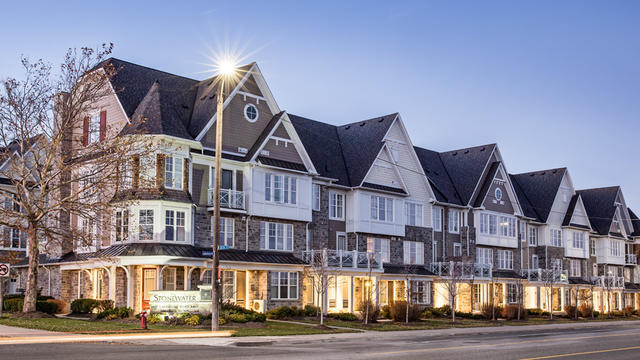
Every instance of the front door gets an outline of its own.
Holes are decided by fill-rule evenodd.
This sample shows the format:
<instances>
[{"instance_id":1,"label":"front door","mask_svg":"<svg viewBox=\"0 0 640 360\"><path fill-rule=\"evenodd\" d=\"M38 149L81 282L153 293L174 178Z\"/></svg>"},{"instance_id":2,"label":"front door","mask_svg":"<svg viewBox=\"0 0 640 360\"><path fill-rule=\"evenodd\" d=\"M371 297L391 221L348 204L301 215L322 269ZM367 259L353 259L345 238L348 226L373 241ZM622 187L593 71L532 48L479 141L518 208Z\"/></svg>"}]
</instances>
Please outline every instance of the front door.
<instances>
[{"instance_id":1,"label":"front door","mask_svg":"<svg viewBox=\"0 0 640 360\"><path fill-rule=\"evenodd\" d=\"M154 268L143 268L143 272L142 293L143 294L142 301L142 310L148 310L149 308L150 291L155 291L157 284L156 280L157 274L157 270Z\"/></svg>"}]
</instances>

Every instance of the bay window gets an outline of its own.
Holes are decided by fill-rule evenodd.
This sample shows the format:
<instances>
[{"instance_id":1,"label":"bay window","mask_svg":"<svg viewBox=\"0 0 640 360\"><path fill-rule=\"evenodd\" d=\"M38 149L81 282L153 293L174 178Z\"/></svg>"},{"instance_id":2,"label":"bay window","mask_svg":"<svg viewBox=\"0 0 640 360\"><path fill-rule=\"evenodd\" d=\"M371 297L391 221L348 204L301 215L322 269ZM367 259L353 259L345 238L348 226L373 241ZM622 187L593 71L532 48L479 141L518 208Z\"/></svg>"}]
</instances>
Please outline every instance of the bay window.
<instances>
[{"instance_id":1,"label":"bay window","mask_svg":"<svg viewBox=\"0 0 640 360\"><path fill-rule=\"evenodd\" d=\"M582 232L573 232L572 235L572 247L578 249L584 249L585 245L585 234Z\"/></svg>"},{"instance_id":2,"label":"bay window","mask_svg":"<svg viewBox=\"0 0 640 360\"><path fill-rule=\"evenodd\" d=\"M503 236L512 237L516 237L516 219L512 217L500 216L500 235Z\"/></svg>"},{"instance_id":3,"label":"bay window","mask_svg":"<svg viewBox=\"0 0 640 360\"><path fill-rule=\"evenodd\" d=\"M138 224L139 228L138 230L139 234L139 240L144 241L148 241L153 240L154 226L154 210L148 209L140 209L139 212Z\"/></svg>"},{"instance_id":4,"label":"bay window","mask_svg":"<svg viewBox=\"0 0 640 360\"><path fill-rule=\"evenodd\" d=\"M449 209L448 214L448 232L451 233L459 233L460 227L460 211L456 209Z\"/></svg>"},{"instance_id":5,"label":"bay window","mask_svg":"<svg viewBox=\"0 0 640 360\"><path fill-rule=\"evenodd\" d=\"M367 238L367 252L372 253L380 253L382 262L390 262L390 239L375 238Z\"/></svg>"},{"instance_id":6,"label":"bay window","mask_svg":"<svg viewBox=\"0 0 640 360\"><path fill-rule=\"evenodd\" d=\"M412 226L422 226L423 220L422 222L423 214L423 205L417 203L409 202L405 202L405 224Z\"/></svg>"},{"instance_id":7,"label":"bay window","mask_svg":"<svg viewBox=\"0 0 640 360\"><path fill-rule=\"evenodd\" d=\"M610 255L616 257L623 256L624 254L622 250L622 244L620 241L614 240L609 240L610 244Z\"/></svg>"},{"instance_id":8,"label":"bay window","mask_svg":"<svg viewBox=\"0 0 640 360\"><path fill-rule=\"evenodd\" d=\"M181 211L167 210L165 212L165 240L170 241L178 241L182 242L185 241L185 212Z\"/></svg>"},{"instance_id":9,"label":"bay window","mask_svg":"<svg viewBox=\"0 0 640 360\"><path fill-rule=\"evenodd\" d=\"M497 267L500 269L508 270L512 270L513 268L513 251L509 250L498 250L497 257Z\"/></svg>"},{"instance_id":10,"label":"bay window","mask_svg":"<svg viewBox=\"0 0 640 360\"><path fill-rule=\"evenodd\" d=\"M297 204L297 177L267 173L265 176L265 201L268 201L287 204Z\"/></svg>"},{"instance_id":11,"label":"bay window","mask_svg":"<svg viewBox=\"0 0 640 360\"><path fill-rule=\"evenodd\" d=\"M496 235L498 226L497 223L498 218L496 214L480 213L480 232L483 234Z\"/></svg>"},{"instance_id":12,"label":"bay window","mask_svg":"<svg viewBox=\"0 0 640 360\"><path fill-rule=\"evenodd\" d=\"M271 280L270 278L271 299L284 300L293 300L298 298L298 272L279 272L271 271L270 274Z\"/></svg>"},{"instance_id":13,"label":"bay window","mask_svg":"<svg viewBox=\"0 0 640 360\"><path fill-rule=\"evenodd\" d=\"M554 229L550 229L550 244L551 246L562 247L562 231L560 230Z\"/></svg>"},{"instance_id":14,"label":"bay window","mask_svg":"<svg viewBox=\"0 0 640 360\"><path fill-rule=\"evenodd\" d=\"M166 156L165 161L165 187L168 188L182 190L183 188L183 158L175 156Z\"/></svg>"},{"instance_id":15,"label":"bay window","mask_svg":"<svg viewBox=\"0 0 640 360\"><path fill-rule=\"evenodd\" d=\"M424 243L415 241L403 241L403 246L404 262L405 264L424 265Z\"/></svg>"},{"instance_id":16,"label":"bay window","mask_svg":"<svg viewBox=\"0 0 640 360\"><path fill-rule=\"evenodd\" d=\"M329 218L337 220L344 220L344 194L334 192L330 192L329 201Z\"/></svg>"},{"instance_id":17,"label":"bay window","mask_svg":"<svg viewBox=\"0 0 640 360\"><path fill-rule=\"evenodd\" d=\"M261 249L266 250L292 251L293 247L293 224L288 224L262 221L260 224L260 239Z\"/></svg>"},{"instance_id":18,"label":"bay window","mask_svg":"<svg viewBox=\"0 0 640 360\"><path fill-rule=\"evenodd\" d=\"M376 220L389 222L393 222L393 199L381 196L371 195L371 219Z\"/></svg>"}]
</instances>

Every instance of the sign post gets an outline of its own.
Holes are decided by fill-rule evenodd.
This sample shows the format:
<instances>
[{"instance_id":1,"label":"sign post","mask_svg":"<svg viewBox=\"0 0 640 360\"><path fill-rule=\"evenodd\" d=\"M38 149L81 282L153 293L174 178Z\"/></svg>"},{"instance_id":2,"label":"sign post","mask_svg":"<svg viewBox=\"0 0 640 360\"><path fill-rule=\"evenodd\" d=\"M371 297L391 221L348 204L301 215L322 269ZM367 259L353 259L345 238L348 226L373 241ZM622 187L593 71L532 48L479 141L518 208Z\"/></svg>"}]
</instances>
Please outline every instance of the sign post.
<instances>
[{"instance_id":1,"label":"sign post","mask_svg":"<svg viewBox=\"0 0 640 360\"><path fill-rule=\"evenodd\" d=\"M0 263L0 317L2 317L3 313L3 305L4 307L3 301L4 279L5 277L9 277L10 269L10 264L6 263Z\"/></svg>"}]
</instances>

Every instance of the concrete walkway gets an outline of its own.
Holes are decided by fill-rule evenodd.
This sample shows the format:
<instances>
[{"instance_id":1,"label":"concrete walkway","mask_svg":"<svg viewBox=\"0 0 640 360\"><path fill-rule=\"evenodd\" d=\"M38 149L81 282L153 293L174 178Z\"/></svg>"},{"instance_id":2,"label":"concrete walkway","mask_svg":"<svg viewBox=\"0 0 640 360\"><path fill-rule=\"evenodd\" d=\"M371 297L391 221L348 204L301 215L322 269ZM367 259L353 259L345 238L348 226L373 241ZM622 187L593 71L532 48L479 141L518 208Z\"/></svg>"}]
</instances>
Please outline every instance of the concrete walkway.
<instances>
[{"instance_id":1,"label":"concrete walkway","mask_svg":"<svg viewBox=\"0 0 640 360\"><path fill-rule=\"evenodd\" d=\"M63 336L69 334L63 333L33 329L22 328L3 325L0 325L0 340L4 340L6 338L13 338L18 337L22 338L31 337L54 336Z\"/></svg>"}]
</instances>

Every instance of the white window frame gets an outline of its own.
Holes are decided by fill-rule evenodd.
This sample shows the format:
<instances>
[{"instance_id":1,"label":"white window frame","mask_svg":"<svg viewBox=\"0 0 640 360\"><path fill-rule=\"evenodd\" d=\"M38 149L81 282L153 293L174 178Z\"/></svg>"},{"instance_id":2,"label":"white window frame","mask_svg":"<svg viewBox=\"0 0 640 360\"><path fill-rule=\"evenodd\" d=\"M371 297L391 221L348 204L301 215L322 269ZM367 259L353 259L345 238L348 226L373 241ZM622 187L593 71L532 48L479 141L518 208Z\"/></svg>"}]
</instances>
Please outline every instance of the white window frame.
<instances>
[{"instance_id":1,"label":"white window frame","mask_svg":"<svg viewBox=\"0 0 640 360\"><path fill-rule=\"evenodd\" d=\"M550 229L549 233L550 235L549 242L550 246L561 247L563 246L562 239L562 230L554 229Z\"/></svg>"},{"instance_id":2,"label":"white window frame","mask_svg":"<svg viewBox=\"0 0 640 360\"><path fill-rule=\"evenodd\" d=\"M514 217L506 216L500 216L499 221L499 235L505 237L516 238L516 220Z\"/></svg>"},{"instance_id":3,"label":"white window frame","mask_svg":"<svg viewBox=\"0 0 640 360\"><path fill-rule=\"evenodd\" d=\"M313 184L312 187L312 198L313 196L312 202L313 210L318 211L320 210L321 190L321 188L319 184Z\"/></svg>"},{"instance_id":4,"label":"white window frame","mask_svg":"<svg viewBox=\"0 0 640 360\"><path fill-rule=\"evenodd\" d=\"M589 239L590 249L590 256L596 256L597 254L597 244L596 239Z\"/></svg>"},{"instance_id":5,"label":"white window frame","mask_svg":"<svg viewBox=\"0 0 640 360\"><path fill-rule=\"evenodd\" d=\"M376 195L370 195L370 216L372 220L384 222L394 222L394 199L387 197Z\"/></svg>"},{"instance_id":6,"label":"white window frame","mask_svg":"<svg viewBox=\"0 0 640 360\"><path fill-rule=\"evenodd\" d=\"M423 280L411 280L412 292L411 290L412 303L422 305L430 303L430 293L431 285L429 281Z\"/></svg>"},{"instance_id":7,"label":"white window frame","mask_svg":"<svg viewBox=\"0 0 640 360\"><path fill-rule=\"evenodd\" d=\"M502 199L503 194L501 189L497 187L494 192L495 199L498 201L501 201Z\"/></svg>"},{"instance_id":8,"label":"white window frame","mask_svg":"<svg viewBox=\"0 0 640 360\"><path fill-rule=\"evenodd\" d=\"M259 116L259 111L256 105L252 103L247 103L244 108L243 110L243 114L246 120L251 123L255 123L258 120ZM251 119L248 115L248 110L249 108L253 108L255 111L255 118Z\"/></svg>"},{"instance_id":9,"label":"white window frame","mask_svg":"<svg viewBox=\"0 0 640 360\"><path fill-rule=\"evenodd\" d=\"M493 249L489 248L481 247L477 247L476 250L476 263L484 265L492 265L493 263Z\"/></svg>"},{"instance_id":10,"label":"white window frame","mask_svg":"<svg viewBox=\"0 0 640 360\"><path fill-rule=\"evenodd\" d=\"M536 227L529 227L528 240L528 245L531 246L536 246L538 245L539 233L538 228Z\"/></svg>"},{"instance_id":11,"label":"white window frame","mask_svg":"<svg viewBox=\"0 0 640 360\"><path fill-rule=\"evenodd\" d=\"M336 250L340 250L347 251L348 249L348 241L347 234L346 232L342 232L338 231L340 232L336 232Z\"/></svg>"},{"instance_id":12,"label":"white window frame","mask_svg":"<svg viewBox=\"0 0 640 360\"><path fill-rule=\"evenodd\" d=\"M236 272L232 270L225 270L222 272L221 287L221 296L224 301L228 301L235 302L236 300Z\"/></svg>"},{"instance_id":13,"label":"white window frame","mask_svg":"<svg viewBox=\"0 0 640 360\"><path fill-rule=\"evenodd\" d=\"M178 210L166 208L164 212L165 225L164 230L164 241L170 242L183 243L187 241L186 226L186 212L183 210ZM170 227L173 235L173 239L167 239L169 232L167 231ZM179 240L180 229L183 238ZM168 222L171 220L171 223Z\"/></svg>"},{"instance_id":14,"label":"white window frame","mask_svg":"<svg viewBox=\"0 0 640 360\"><path fill-rule=\"evenodd\" d=\"M460 210L456 209L448 209L448 232L451 233L458 234L460 231L460 220L461 214Z\"/></svg>"},{"instance_id":15,"label":"white window frame","mask_svg":"<svg viewBox=\"0 0 640 360\"><path fill-rule=\"evenodd\" d=\"M293 233L294 229L292 224L273 222L261 221L260 226L260 246L261 250L278 251L290 252L293 251L294 234ZM274 247L270 247L273 238ZM282 245L280 249L280 244Z\"/></svg>"},{"instance_id":16,"label":"white window frame","mask_svg":"<svg viewBox=\"0 0 640 360\"><path fill-rule=\"evenodd\" d=\"M183 190L184 183L183 185L184 158L180 156L166 155L165 158L165 167L164 171L165 177L164 182L165 188L180 190Z\"/></svg>"},{"instance_id":17,"label":"white window frame","mask_svg":"<svg viewBox=\"0 0 640 360\"><path fill-rule=\"evenodd\" d=\"M497 255L497 268L503 270L513 270L513 251L509 250L498 250Z\"/></svg>"},{"instance_id":18,"label":"white window frame","mask_svg":"<svg viewBox=\"0 0 640 360\"><path fill-rule=\"evenodd\" d=\"M512 283L507 283L506 286L506 293L507 303L510 304L516 304L518 301L518 284Z\"/></svg>"},{"instance_id":19,"label":"white window frame","mask_svg":"<svg viewBox=\"0 0 640 360\"><path fill-rule=\"evenodd\" d=\"M533 254L531 260L531 269L538 269L539 267L539 258L537 254Z\"/></svg>"},{"instance_id":20,"label":"white window frame","mask_svg":"<svg viewBox=\"0 0 640 360\"><path fill-rule=\"evenodd\" d=\"M405 240L403 243L403 250L404 264L419 265L424 265L424 243L417 241L409 241Z\"/></svg>"},{"instance_id":21,"label":"white window frame","mask_svg":"<svg viewBox=\"0 0 640 360\"><path fill-rule=\"evenodd\" d=\"M423 205L417 202L405 201L405 225L414 226L419 226L419 227L423 226Z\"/></svg>"},{"instance_id":22,"label":"white window frame","mask_svg":"<svg viewBox=\"0 0 640 360\"><path fill-rule=\"evenodd\" d=\"M381 258L382 262L386 262L386 263L390 262L390 239L379 238L369 237L367 239L367 252L371 253L372 252L381 252Z\"/></svg>"},{"instance_id":23,"label":"white window frame","mask_svg":"<svg viewBox=\"0 0 640 360\"><path fill-rule=\"evenodd\" d=\"M572 247L576 249L584 249L585 247L585 239L586 237L584 232L581 232L576 231L572 232Z\"/></svg>"},{"instance_id":24,"label":"white window frame","mask_svg":"<svg viewBox=\"0 0 640 360\"><path fill-rule=\"evenodd\" d=\"M570 276L573 277L581 277L581 264L580 260L572 259L570 261Z\"/></svg>"},{"instance_id":25,"label":"white window frame","mask_svg":"<svg viewBox=\"0 0 640 360\"><path fill-rule=\"evenodd\" d=\"M457 242L453 243L453 256L456 257L462 256L462 250L461 243Z\"/></svg>"},{"instance_id":26,"label":"white window frame","mask_svg":"<svg viewBox=\"0 0 640 360\"><path fill-rule=\"evenodd\" d=\"M482 212L480 215L480 233L488 235L499 235L498 229L500 228L498 221L498 215L492 213Z\"/></svg>"},{"instance_id":27,"label":"white window frame","mask_svg":"<svg viewBox=\"0 0 640 360\"><path fill-rule=\"evenodd\" d=\"M329 196L329 218L333 220L345 220L345 197L344 193L334 192L336 191L330 191Z\"/></svg>"},{"instance_id":28,"label":"white window frame","mask_svg":"<svg viewBox=\"0 0 640 360\"><path fill-rule=\"evenodd\" d=\"M114 223L115 227L114 234L114 241L119 243L121 242L125 242L129 241L130 219L129 209L116 209L114 215ZM119 239L118 234L121 234Z\"/></svg>"},{"instance_id":29,"label":"white window frame","mask_svg":"<svg viewBox=\"0 0 640 360\"><path fill-rule=\"evenodd\" d=\"M234 227L235 223L234 222L234 218L226 217L220 217L219 231L220 233L220 241L219 246L227 246L232 249L234 245ZM212 225L214 220L212 216Z\"/></svg>"},{"instance_id":30,"label":"white window frame","mask_svg":"<svg viewBox=\"0 0 640 360\"><path fill-rule=\"evenodd\" d=\"M624 256L624 252L622 249L622 244L620 241L614 240L609 240L610 250L610 255L613 257L617 257Z\"/></svg>"},{"instance_id":31,"label":"white window frame","mask_svg":"<svg viewBox=\"0 0 640 360\"><path fill-rule=\"evenodd\" d=\"M298 203L297 198L297 177L293 176L273 173L265 173L265 196L264 200L268 202L295 205Z\"/></svg>"},{"instance_id":32,"label":"white window frame","mask_svg":"<svg viewBox=\"0 0 640 360\"><path fill-rule=\"evenodd\" d=\"M442 219L443 209L442 207L434 206L432 209L432 222L433 230L437 232L441 232L442 230Z\"/></svg>"},{"instance_id":33,"label":"white window frame","mask_svg":"<svg viewBox=\"0 0 640 360\"><path fill-rule=\"evenodd\" d=\"M299 276L298 272L274 271L270 271L270 288L271 294L270 298L274 300L294 300L298 299L299 295ZM287 287L286 291L287 295L286 297L281 296L283 287ZM295 296L292 296L292 289L295 289ZM276 294L274 294L274 288L277 289ZM295 284L291 283L295 280Z\"/></svg>"},{"instance_id":34,"label":"white window frame","mask_svg":"<svg viewBox=\"0 0 640 360\"><path fill-rule=\"evenodd\" d=\"M155 222L154 216L155 216L155 209L138 209L138 240L146 242L149 241L154 241L155 232L154 228ZM150 227L151 231L150 238L143 238L143 234L148 231L143 231L143 227ZM142 220L144 216L145 221L143 224ZM150 222L146 221L150 219ZM145 212L145 214L142 213Z\"/></svg>"}]
</instances>

